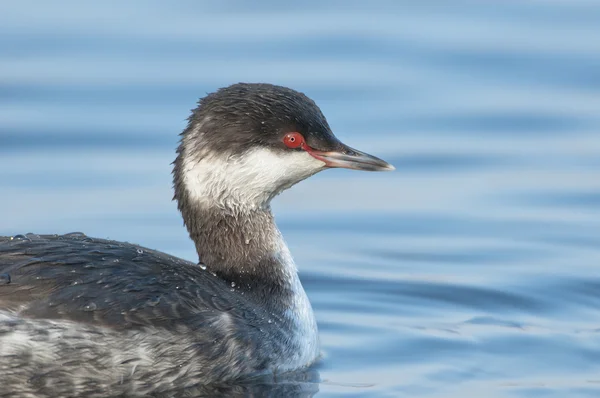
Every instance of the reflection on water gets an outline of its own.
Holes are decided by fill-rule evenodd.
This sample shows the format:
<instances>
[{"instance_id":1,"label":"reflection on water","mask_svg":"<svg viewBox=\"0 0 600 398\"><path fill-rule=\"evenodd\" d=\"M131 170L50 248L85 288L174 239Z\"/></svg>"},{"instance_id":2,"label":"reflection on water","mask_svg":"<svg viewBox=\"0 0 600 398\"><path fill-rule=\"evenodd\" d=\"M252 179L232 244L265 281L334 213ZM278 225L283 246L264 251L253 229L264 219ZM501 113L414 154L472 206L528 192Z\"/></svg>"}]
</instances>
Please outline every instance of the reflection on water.
<instances>
[{"instance_id":1,"label":"reflection on water","mask_svg":"<svg viewBox=\"0 0 600 398\"><path fill-rule=\"evenodd\" d=\"M337 135L351 145L391 161L397 172L374 174L335 170L321 173L280 196L274 204L278 220L294 254L319 321L324 359L300 379L279 378L215 391L191 390L181 395L285 396L552 397L597 396L600 392L600 314L600 51L600 4L577 0L542 4L511 1L491 3L457 1L447 4L386 1L374 3L339 1L296 4L229 2L143 3L16 2L2 6L0 24L0 234L85 232L89 235L130 241L194 260L194 251L171 200L170 163L188 111L203 94L237 81L267 81L297 88L317 100Z\"/></svg>"}]
</instances>

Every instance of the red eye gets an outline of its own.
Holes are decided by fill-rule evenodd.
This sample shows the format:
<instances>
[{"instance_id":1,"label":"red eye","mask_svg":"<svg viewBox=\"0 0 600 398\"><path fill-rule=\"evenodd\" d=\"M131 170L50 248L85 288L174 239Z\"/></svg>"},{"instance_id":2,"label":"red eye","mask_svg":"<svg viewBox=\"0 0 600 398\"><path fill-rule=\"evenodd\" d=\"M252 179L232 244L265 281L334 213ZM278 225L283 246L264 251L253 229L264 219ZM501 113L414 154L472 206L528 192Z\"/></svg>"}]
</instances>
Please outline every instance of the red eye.
<instances>
[{"instance_id":1,"label":"red eye","mask_svg":"<svg viewBox=\"0 0 600 398\"><path fill-rule=\"evenodd\" d=\"M293 149L301 147L305 144L304 138L300 133L296 132L292 132L285 135L283 141L286 146Z\"/></svg>"}]
</instances>

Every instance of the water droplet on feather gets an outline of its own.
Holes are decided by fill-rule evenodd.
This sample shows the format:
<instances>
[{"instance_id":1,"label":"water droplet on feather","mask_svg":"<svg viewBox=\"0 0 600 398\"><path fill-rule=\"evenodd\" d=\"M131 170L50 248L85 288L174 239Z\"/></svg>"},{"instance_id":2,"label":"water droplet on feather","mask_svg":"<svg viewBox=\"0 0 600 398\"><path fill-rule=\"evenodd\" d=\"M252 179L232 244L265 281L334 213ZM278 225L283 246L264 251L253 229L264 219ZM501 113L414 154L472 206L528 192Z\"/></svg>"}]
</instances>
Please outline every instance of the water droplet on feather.
<instances>
[{"instance_id":1,"label":"water droplet on feather","mask_svg":"<svg viewBox=\"0 0 600 398\"><path fill-rule=\"evenodd\" d=\"M138 292L142 290L137 284L131 283L127 285L126 285L124 289L122 290L125 292Z\"/></svg>"},{"instance_id":2,"label":"water droplet on feather","mask_svg":"<svg viewBox=\"0 0 600 398\"><path fill-rule=\"evenodd\" d=\"M160 296L156 296L147 300L147 304L153 307L159 304L161 299L161 297Z\"/></svg>"}]
</instances>

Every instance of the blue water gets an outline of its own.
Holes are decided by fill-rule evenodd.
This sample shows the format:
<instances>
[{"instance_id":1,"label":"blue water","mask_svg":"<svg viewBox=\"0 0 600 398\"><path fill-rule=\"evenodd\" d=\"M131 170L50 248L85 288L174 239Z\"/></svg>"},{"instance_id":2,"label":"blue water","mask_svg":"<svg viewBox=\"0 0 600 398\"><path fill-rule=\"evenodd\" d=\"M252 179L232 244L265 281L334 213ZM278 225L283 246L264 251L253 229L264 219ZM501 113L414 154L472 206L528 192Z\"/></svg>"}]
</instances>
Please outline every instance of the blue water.
<instances>
[{"instance_id":1,"label":"blue water","mask_svg":"<svg viewBox=\"0 0 600 398\"><path fill-rule=\"evenodd\" d=\"M200 95L237 81L263 81L286 85L305 92L318 102L338 137L350 145L386 159L398 168L394 173L368 173L334 170L321 173L280 196L273 204L278 221L294 255L319 322L323 359L316 367L322 382L315 386L319 397L581 397L600 395L600 3L586 0L540 1L365 2L340 0L328 2L200 2L196 1L2 2L0 15L0 234L84 232L93 236L129 241L194 260L196 255L172 200L170 166L184 120Z\"/></svg>"}]
</instances>

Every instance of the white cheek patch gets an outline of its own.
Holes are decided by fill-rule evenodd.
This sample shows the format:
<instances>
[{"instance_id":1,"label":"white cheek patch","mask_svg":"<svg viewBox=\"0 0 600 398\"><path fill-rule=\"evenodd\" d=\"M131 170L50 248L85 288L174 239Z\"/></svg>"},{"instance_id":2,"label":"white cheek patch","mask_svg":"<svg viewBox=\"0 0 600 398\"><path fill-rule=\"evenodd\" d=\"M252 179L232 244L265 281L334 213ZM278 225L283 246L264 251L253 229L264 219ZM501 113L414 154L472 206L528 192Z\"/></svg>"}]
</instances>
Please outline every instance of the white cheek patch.
<instances>
[{"instance_id":1,"label":"white cheek patch","mask_svg":"<svg viewBox=\"0 0 600 398\"><path fill-rule=\"evenodd\" d=\"M193 199L201 203L216 205L225 208L244 206L253 208L267 205L272 198L289 187L325 168L325 163L315 158L303 151L292 151L279 153L266 148L258 148L251 150L239 157L228 158L207 155L196 162L192 156L185 155L183 171L183 177L186 189Z\"/></svg>"}]
</instances>

